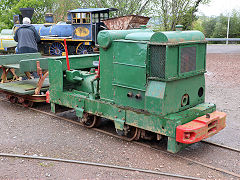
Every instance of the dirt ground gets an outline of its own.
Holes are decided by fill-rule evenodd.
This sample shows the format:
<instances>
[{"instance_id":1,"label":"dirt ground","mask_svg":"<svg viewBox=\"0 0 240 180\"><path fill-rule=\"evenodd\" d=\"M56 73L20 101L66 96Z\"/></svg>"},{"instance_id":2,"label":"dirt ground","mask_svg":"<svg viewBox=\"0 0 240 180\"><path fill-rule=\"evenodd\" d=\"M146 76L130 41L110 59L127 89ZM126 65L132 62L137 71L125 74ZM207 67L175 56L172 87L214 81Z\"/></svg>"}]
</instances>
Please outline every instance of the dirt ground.
<instances>
[{"instance_id":1,"label":"dirt ground","mask_svg":"<svg viewBox=\"0 0 240 180\"><path fill-rule=\"evenodd\" d=\"M102 163L130 167L153 170L205 178L229 179L233 177L228 175L193 163L182 159L128 142L73 124L14 105L7 102L0 102L0 110L2 114L0 120L0 152L18 154L34 155L85 161ZM81 165L35 160L29 160L18 158L10 158L0 157L0 179L77 179L81 178L118 179L160 179L165 178L169 179L169 177L153 175L149 175L138 172L132 172ZM238 153L229 154L232 158L223 159L218 157L223 157L227 153L217 148L201 144L197 144L181 152L182 155L188 157L223 168L236 173L240 173L239 167L240 158Z\"/></svg>"},{"instance_id":2,"label":"dirt ground","mask_svg":"<svg viewBox=\"0 0 240 180\"><path fill-rule=\"evenodd\" d=\"M67 122L12 104L0 100L0 152L18 154L34 155L101 163L159 171L203 178L208 179L237 179L229 175L201 166L183 159L131 143ZM216 103L218 110L227 112L228 116L227 123L228 127L218 135L214 136L209 140L216 142L239 148L240 130L238 113L240 109L239 100L239 86L240 54L207 54L207 61L206 88L206 101ZM18 158L12 158L0 157L0 179L177 179L164 176L144 174L144 173L110 169L90 166L56 162L37 160L30 160ZM212 146L201 143L196 143L178 154L219 168L240 174L240 154L236 152L231 152Z\"/></svg>"},{"instance_id":3,"label":"dirt ground","mask_svg":"<svg viewBox=\"0 0 240 180\"><path fill-rule=\"evenodd\" d=\"M214 142L235 148L240 150L240 118L239 114L240 110L240 76L239 74L240 70L240 50L238 54L207 54L207 63L206 84L206 101L211 102L216 104L219 111L223 111L227 113L227 127L221 132L213 137L207 140Z\"/></svg>"}]
</instances>

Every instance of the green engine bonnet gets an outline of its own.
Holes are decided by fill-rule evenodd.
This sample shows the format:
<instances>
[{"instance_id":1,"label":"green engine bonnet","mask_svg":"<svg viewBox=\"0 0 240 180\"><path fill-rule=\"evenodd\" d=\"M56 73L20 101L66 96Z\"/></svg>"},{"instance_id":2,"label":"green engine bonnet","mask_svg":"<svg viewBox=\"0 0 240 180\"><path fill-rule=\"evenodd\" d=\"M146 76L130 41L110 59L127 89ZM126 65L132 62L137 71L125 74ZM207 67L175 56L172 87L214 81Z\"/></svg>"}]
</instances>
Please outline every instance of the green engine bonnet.
<instances>
[{"instance_id":1,"label":"green engine bonnet","mask_svg":"<svg viewBox=\"0 0 240 180\"><path fill-rule=\"evenodd\" d=\"M154 33L152 30L148 29L134 29L130 30L106 30L99 32L98 37L98 42L101 48L108 48L114 40L121 39L139 41L148 41L152 43L173 43L175 44L183 42L189 42L204 41L205 37L202 32L198 31L172 31L158 32Z\"/></svg>"},{"instance_id":2,"label":"green engine bonnet","mask_svg":"<svg viewBox=\"0 0 240 180\"><path fill-rule=\"evenodd\" d=\"M205 39L205 37L202 32L198 31L169 31L167 32L158 32L153 34L150 40L150 42L157 43L172 43L189 42L204 41Z\"/></svg>"},{"instance_id":3,"label":"green engine bonnet","mask_svg":"<svg viewBox=\"0 0 240 180\"><path fill-rule=\"evenodd\" d=\"M125 40L144 41L148 41L154 43L172 43L189 42L204 41L205 39L204 34L199 31L179 31L161 32L157 32L155 33L150 31L148 32L145 31L140 33L138 32L131 33L127 35L126 34Z\"/></svg>"},{"instance_id":4,"label":"green engine bonnet","mask_svg":"<svg viewBox=\"0 0 240 180\"><path fill-rule=\"evenodd\" d=\"M125 39L125 37L129 34L136 34L134 33L141 35L146 33L147 32L152 32L151 30L147 29L132 29L130 30L104 30L99 32L98 35L98 43L101 48L107 48L111 46L112 41L120 39Z\"/></svg>"}]
</instances>

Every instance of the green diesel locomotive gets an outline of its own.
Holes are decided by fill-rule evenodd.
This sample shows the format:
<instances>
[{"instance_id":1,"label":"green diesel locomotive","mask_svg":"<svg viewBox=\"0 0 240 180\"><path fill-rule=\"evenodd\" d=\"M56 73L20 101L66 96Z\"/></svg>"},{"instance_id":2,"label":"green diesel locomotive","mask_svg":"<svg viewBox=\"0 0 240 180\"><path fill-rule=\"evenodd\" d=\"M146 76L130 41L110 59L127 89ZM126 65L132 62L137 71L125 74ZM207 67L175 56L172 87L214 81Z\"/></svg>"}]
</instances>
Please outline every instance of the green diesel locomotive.
<instances>
[{"instance_id":1,"label":"green diesel locomotive","mask_svg":"<svg viewBox=\"0 0 240 180\"><path fill-rule=\"evenodd\" d=\"M226 113L216 111L216 105L205 102L205 79L204 74L206 70L206 43L204 35L198 31L182 31L179 25L176 31L162 32L154 32L143 26L139 29L129 30L107 30L101 31L98 35L98 41L100 48L100 55L96 54L83 55L76 59L69 59L70 70L67 70L67 61L63 58L49 59L48 64L50 85L48 99L50 101L52 110L54 113L56 104L75 109L80 121L87 127L93 127L97 125L101 117L109 119L113 121L118 134L126 136L131 140L138 140L139 138L148 139L154 135L159 141L165 135L168 140L167 150L171 152L175 153L183 149L186 145L194 143L211 136L217 133L225 127ZM99 58L99 63L98 70L93 69L89 72L85 68L94 67L98 62Z\"/></svg>"}]
</instances>

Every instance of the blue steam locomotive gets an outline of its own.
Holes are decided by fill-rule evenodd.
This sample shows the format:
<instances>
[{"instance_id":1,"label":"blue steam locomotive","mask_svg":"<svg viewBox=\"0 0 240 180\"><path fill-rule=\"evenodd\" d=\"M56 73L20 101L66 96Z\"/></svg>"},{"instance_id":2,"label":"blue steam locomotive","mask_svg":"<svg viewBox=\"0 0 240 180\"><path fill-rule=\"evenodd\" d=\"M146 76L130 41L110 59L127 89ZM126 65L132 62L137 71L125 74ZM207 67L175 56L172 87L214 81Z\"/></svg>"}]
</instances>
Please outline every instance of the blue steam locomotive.
<instances>
[{"instance_id":1,"label":"blue steam locomotive","mask_svg":"<svg viewBox=\"0 0 240 180\"><path fill-rule=\"evenodd\" d=\"M33 24L37 31L41 37L41 41L39 45L39 49L43 54L52 55L62 55L65 51L63 42L65 38L68 44L68 50L69 54L87 54L93 52L93 48L97 42L97 36L98 32L107 28L102 21L108 19L110 11L115 11L115 8L82 8L68 11L67 18L67 22L60 22L56 24L54 23L53 14L48 12L45 16L46 24ZM31 19L34 12L34 8L20 8L21 15L14 15L13 19L15 24L14 29L15 30L21 25L23 17L28 17Z\"/></svg>"}]
</instances>

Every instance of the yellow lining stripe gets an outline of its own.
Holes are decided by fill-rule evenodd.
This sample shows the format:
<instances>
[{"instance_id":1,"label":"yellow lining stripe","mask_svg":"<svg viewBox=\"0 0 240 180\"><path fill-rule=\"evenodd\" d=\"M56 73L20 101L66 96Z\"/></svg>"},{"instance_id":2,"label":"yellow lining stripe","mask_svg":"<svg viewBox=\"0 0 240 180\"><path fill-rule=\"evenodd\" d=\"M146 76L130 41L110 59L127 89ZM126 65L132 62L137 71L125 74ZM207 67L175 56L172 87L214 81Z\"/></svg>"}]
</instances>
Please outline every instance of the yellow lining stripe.
<instances>
[{"instance_id":1,"label":"yellow lining stripe","mask_svg":"<svg viewBox=\"0 0 240 180\"><path fill-rule=\"evenodd\" d=\"M80 40L66 39L66 41L79 41L80 42L81 41L92 42L92 40L82 40L78 39ZM48 39L44 38L40 40L45 40L58 41L64 41L64 39Z\"/></svg>"},{"instance_id":2,"label":"yellow lining stripe","mask_svg":"<svg viewBox=\"0 0 240 180\"><path fill-rule=\"evenodd\" d=\"M3 42L2 41L3 39L1 39L1 45L0 50L4 50L3 46Z\"/></svg>"},{"instance_id":3,"label":"yellow lining stripe","mask_svg":"<svg viewBox=\"0 0 240 180\"><path fill-rule=\"evenodd\" d=\"M2 42L2 40L15 40L12 38L0 38Z\"/></svg>"},{"instance_id":4,"label":"yellow lining stripe","mask_svg":"<svg viewBox=\"0 0 240 180\"><path fill-rule=\"evenodd\" d=\"M5 38L0 38L1 42L0 50L5 50L5 48L3 46L3 40L13 40L15 39Z\"/></svg>"},{"instance_id":5,"label":"yellow lining stripe","mask_svg":"<svg viewBox=\"0 0 240 180\"><path fill-rule=\"evenodd\" d=\"M41 28L43 27L42 25L39 29L39 36L40 34Z\"/></svg>"},{"instance_id":6,"label":"yellow lining stripe","mask_svg":"<svg viewBox=\"0 0 240 180\"><path fill-rule=\"evenodd\" d=\"M53 26L51 26L49 32L50 35L51 33L51 29L52 31Z\"/></svg>"}]
</instances>

